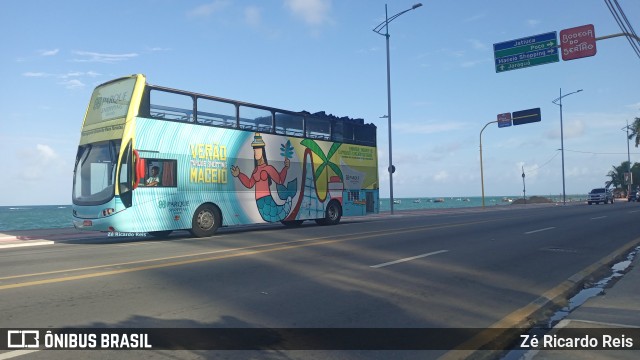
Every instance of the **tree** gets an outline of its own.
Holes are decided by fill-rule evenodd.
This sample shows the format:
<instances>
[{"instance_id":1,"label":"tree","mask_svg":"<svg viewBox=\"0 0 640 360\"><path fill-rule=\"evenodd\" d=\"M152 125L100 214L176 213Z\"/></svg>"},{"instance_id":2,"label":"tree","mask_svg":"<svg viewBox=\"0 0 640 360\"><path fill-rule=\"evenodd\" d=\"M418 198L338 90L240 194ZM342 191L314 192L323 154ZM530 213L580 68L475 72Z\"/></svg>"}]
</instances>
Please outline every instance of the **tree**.
<instances>
[{"instance_id":1,"label":"tree","mask_svg":"<svg viewBox=\"0 0 640 360\"><path fill-rule=\"evenodd\" d=\"M615 189L618 188L622 189L623 192L626 192L627 186L624 176L629 170L629 161L623 161L620 166L612 166L612 168L607 175L610 179L607 183ZM632 189L636 187L640 182L640 163L634 163L631 168L632 178Z\"/></svg>"},{"instance_id":2,"label":"tree","mask_svg":"<svg viewBox=\"0 0 640 360\"><path fill-rule=\"evenodd\" d=\"M628 162L624 162L619 166L612 166L613 170L610 170L607 176L611 178L610 183L609 181L610 185L614 188L617 188L621 186L624 182L624 174L626 171Z\"/></svg>"},{"instance_id":3,"label":"tree","mask_svg":"<svg viewBox=\"0 0 640 360\"><path fill-rule=\"evenodd\" d=\"M629 139L634 139L635 137L635 146L638 147L640 143L640 118L636 117L631 125L629 125L629 129L631 132L629 135Z\"/></svg>"}]
</instances>

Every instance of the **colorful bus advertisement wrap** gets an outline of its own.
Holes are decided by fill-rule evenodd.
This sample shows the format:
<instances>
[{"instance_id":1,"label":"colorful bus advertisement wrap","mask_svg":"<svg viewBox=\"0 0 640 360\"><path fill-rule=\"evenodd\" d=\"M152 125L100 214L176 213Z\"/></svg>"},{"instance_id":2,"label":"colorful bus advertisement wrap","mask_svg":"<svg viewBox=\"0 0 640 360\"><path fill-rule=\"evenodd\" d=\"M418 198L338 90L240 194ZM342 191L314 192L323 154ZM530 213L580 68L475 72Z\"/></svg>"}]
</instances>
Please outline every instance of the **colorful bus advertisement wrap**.
<instances>
[{"instance_id":1,"label":"colorful bus advertisement wrap","mask_svg":"<svg viewBox=\"0 0 640 360\"><path fill-rule=\"evenodd\" d=\"M334 200L340 202L343 215L362 215L378 212L377 156L375 147L247 131L242 131L141 118L135 118L136 148L145 165L145 177L133 193L133 217L127 216L127 224L119 227L132 231L145 228L168 229L190 228L194 211L201 204L209 202L218 206L223 214L223 225L287 221L323 218L328 202Z\"/></svg>"}]
</instances>

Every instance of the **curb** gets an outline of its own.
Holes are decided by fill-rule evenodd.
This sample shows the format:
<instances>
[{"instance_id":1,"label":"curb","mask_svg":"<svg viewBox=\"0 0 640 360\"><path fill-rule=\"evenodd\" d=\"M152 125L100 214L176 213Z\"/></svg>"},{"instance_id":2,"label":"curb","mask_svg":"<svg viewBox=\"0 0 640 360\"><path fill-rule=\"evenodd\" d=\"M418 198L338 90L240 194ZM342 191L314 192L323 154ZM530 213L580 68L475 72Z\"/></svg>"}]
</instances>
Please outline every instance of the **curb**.
<instances>
[{"instance_id":1,"label":"curb","mask_svg":"<svg viewBox=\"0 0 640 360\"><path fill-rule=\"evenodd\" d=\"M12 248L32 246L51 245L55 244L55 242L51 240L31 240L25 241L16 239L15 241L8 241L3 244L3 238L0 238L0 249L7 248ZM12 238L7 238L10 239Z\"/></svg>"},{"instance_id":2,"label":"curb","mask_svg":"<svg viewBox=\"0 0 640 360\"><path fill-rule=\"evenodd\" d=\"M526 332L535 324L537 319L546 318L545 312L560 305L580 290L585 281L595 274L604 271L622 257L640 245L640 238L636 238L598 261L570 277L555 287L549 290L533 301L521 308L516 310L490 326L484 331L454 349L449 351L438 358L439 360L452 359L497 359L508 350L505 348L512 344L520 334ZM472 349L484 349L498 348L501 350L465 350ZM500 335L496 338L496 331L501 331ZM515 329L520 330L517 335Z\"/></svg>"}]
</instances>

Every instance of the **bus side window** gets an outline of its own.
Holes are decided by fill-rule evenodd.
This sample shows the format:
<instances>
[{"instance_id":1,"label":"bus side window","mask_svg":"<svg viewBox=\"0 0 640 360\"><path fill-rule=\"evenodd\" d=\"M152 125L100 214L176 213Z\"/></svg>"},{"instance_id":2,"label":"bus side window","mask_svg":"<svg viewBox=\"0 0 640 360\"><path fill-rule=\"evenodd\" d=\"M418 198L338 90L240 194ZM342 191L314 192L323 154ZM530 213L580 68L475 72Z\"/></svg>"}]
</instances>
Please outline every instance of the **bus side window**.
<instances>
[{"instance_id":1,"label":"bus side window","mask_svg":"<svg viewBox=\"0 0 640 360\"><path fill-rule=\"evenodd\" d=\"M282 135L303 136L304 128L304 119L302 116L289 114L279 113L275 113L275 117L276 133Z\"/></svg>"},{"instance_id":2,"label":"bus side window","mask_svg":"<svg viewBox=\"0 0 640 360\"><path fill-rule=\"evenodd\" d=\"M177 164L176 160L160 159L145 159L146 165L146 175L140 185L146 187L176 187L177 183L176 172Z\"/></svg>"},{"instance_id":3,"label":"bus side window","mask_svg":"<svg viewBox=\"0 0 640 360\"><path fill-rule=\"evenodd\" d=\"M271 111L252 107L244 106L240 106L240 129L247 130L256 131L266 133L272 133L272 121L273 117Z\"/></svg>"},{"instance_id":4,"label":"bus side window","mask_svg":"<svg viewBox=\"0 0 640 360\"><path fill-rule=\"evenodd\" d=\"M306 136L310 138L315 139L330 140L330 121L326 119L322 119L307 117L306 120Z\"/></svg>"},{"instance_id":5,"label":"bus side window","mask_svg":"<svg viewBox=\"0 0 640 360\"><path fill-rule=\"evenodd\" d=\"M150 116L154 118L166 120L186 122L192 122L193 120L194 99L190 96L156 89L151 89L150 94Z\"/></svg>"},{"instance_id":6,"label":"bus side window","mask_svg":"<svg viewBox=\"0 0 640 360\"><path fill-rule=\"evenodd\" d=\"M354 139L357 144L373 146L376 144L375 133L375 129L370 126L364 125L356 125L354 130Z\"/></svg>"},{"instance_id":7,"label":"bus side window","mask_svg":"<svg viewBox=\"0 0 640 360\"><path fill-rule=\"evenodd\" d=\"M203 98L197 98L197 114L196 119L197 123L201 124L225 127L235 128L237 124L236 117L236 109L234 104L217 101Z\"/></svg>"}]
</instances>

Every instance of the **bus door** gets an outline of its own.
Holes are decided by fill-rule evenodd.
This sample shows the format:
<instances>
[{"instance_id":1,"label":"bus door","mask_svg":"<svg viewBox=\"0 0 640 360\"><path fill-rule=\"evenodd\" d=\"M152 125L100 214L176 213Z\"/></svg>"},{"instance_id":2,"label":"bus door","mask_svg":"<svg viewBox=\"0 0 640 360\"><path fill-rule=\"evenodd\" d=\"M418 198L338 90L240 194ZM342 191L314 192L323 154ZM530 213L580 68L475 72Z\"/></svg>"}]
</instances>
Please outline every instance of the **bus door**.
<instances>
[{"instance_id":1,"label":"bus door","mask_svg":"<svg viewBox=\"0 0 640 360\"><path fill-rule=\"evenodd\" d=\"M366 213L371 213L375 212L375 200L373 192L369 191L366 191Z\"/></svg>"}]
</instances>

